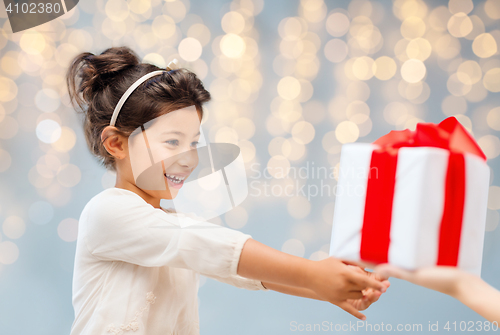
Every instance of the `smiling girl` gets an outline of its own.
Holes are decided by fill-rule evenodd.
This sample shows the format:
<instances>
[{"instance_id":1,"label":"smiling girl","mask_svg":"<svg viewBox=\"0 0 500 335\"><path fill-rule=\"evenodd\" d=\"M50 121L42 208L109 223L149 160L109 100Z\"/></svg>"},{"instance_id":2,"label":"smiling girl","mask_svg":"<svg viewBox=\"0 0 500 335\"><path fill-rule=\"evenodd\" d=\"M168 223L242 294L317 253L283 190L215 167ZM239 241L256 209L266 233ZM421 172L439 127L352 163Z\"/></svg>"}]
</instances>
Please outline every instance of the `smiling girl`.
<instances>
[{"instance_id":1,"label":"smiling girl","mask_svg":"<svg viewBox=\"0 0 500 335\"><path fill-rule=\"evenodd\" d=\"M338 306L359 318L365 317L359 312L378 299L390 284L355 266L349 265L331 257L320 261L309 260L284 253L259 243L248 234L200 220L199 227L219 229L153 229L161 223L175 224L175 218L184 215L160 207L160 199L173 199L181 192L184 181L198 164L197 146L204 103L209 101L210 95L195 74L185 69L161 69L154 65L139 62L137 55L128 47L112 47L97 55L87 52L77 55L72 62L67 73L68 90L75 107L83 112L85 137L90 150L108 169L116 172L116 185L96 195L87 203L80 216L73 279L73 302L75 318L71 331L71 335L96 334L199 334L198 291L200 274L248 290L273 290L292 295L326 301ZM159 160L163 162L161 168L164 189L151 189L138 186L136 170L142 171L141 164ZM140 136L134 136L144 134L146 149L135 152Z\"/></svg>"}]
</instances>

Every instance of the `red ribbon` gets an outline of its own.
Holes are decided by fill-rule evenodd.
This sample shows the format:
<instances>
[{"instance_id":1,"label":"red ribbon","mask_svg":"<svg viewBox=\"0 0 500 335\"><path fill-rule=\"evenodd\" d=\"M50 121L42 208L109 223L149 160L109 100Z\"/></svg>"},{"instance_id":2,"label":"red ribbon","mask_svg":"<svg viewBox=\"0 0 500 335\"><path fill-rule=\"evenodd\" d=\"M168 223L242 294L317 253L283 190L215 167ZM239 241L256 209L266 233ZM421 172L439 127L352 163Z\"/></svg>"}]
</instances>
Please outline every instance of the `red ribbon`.
<instances>
[{"instance_id":1,"label":"red ribbon","mask_svg":"<svg viewBox=\"0 0 500 335\"><path fill-rule=\"evenodd\" d=\"M464 153L470 153L476 155L486 161L486 156L473 138L455 117L449 117L437 125L430 123L418 123L415 130L392 131L388 134L381 137L373 143L381 147L372 152L367 187L363 224L361 234L361 244L360 255L361 259L375 263L388 263L391 221L398 153L398 149L402 147L437 147L450 151L445 186L445 200L440 229L438 260L437 265L445 265L456 266L458 261L465 195L465 166Z\"/></svg>"}]
</instances>

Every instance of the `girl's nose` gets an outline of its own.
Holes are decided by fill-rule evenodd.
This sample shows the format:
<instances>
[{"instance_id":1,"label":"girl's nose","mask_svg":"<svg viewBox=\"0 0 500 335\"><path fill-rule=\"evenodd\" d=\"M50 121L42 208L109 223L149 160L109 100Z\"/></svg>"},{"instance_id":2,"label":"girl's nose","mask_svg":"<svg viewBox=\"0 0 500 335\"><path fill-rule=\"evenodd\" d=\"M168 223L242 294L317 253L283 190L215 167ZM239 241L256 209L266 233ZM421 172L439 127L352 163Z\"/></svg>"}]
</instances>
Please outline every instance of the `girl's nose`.
<instances>
[{"instance_id":1,"label":"girl's nose","mask_svg":"<svg viewBox=\"0 0 500 335\"><path fill-rule=\"evenodd\" d=\"M198 154L197 149L195 149L189 148L184 151L178 155L177 162L180 165L185 167L192 168L196 167L196 166L198 162Z\"/></svg>"}]
</instances>

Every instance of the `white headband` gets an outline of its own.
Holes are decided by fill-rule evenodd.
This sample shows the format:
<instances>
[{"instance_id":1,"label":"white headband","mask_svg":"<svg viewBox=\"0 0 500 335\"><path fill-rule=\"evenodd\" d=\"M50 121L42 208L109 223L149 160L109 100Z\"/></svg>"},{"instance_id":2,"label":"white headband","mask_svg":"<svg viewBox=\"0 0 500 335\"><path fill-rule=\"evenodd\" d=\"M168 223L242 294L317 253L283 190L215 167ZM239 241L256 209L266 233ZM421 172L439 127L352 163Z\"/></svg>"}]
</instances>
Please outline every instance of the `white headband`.
<instances>
[{"instance_id":1,"label":"white headband","mask_svg":"<svg viewBox=\"0 0 500 335\"><path fill-rule=\"evenodd\" d=\"M159 71L154 71L147 74L138 79L138 80L127 89L120 99L115 108L109 125L114 126L120 110L127 99L134 90L141 84L146 80L152 77L163 73L168 71L162 70L157 70ZM177 59L175 59L170 62L166 68L169 71L179 68L177 66Z\"/></svg>"}]
</instances>

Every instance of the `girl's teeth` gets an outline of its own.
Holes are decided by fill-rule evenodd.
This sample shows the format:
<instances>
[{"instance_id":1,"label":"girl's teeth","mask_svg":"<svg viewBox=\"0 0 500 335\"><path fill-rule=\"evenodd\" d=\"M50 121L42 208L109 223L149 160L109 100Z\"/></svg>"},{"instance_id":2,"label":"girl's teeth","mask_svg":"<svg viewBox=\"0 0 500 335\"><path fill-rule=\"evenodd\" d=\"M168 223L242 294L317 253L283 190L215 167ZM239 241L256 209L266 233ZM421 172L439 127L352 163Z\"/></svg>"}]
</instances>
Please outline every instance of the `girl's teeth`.
<instances>
[{"instance_id":1,"label":"girl's teeth","mask_svg":"<svg viewBox=\"0 0 500 335\"><path fill-rule=\"evenodd\" d=\"M171 175L166 174L166 175L171 181L175 183L179 183L183 181L186 178L184 177L178 177Z\"/></svg>"}]
</instances>

